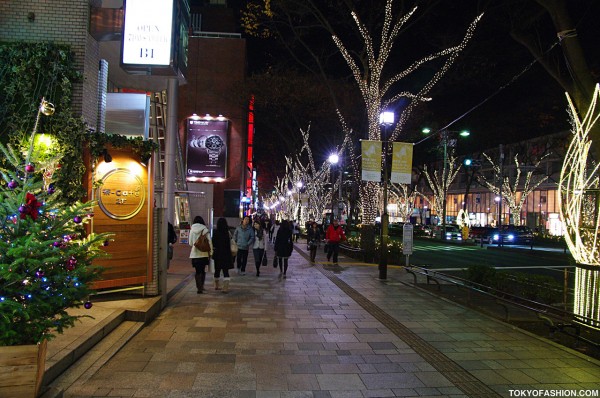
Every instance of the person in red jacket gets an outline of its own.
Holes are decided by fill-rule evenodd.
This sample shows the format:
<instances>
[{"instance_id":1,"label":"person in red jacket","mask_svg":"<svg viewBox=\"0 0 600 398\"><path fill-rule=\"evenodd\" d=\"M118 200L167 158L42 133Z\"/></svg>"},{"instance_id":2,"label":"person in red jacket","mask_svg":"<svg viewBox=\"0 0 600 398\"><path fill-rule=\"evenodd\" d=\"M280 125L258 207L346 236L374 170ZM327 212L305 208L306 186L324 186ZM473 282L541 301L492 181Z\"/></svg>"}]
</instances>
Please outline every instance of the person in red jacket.
<instances>
[{"instance_id":1,"label":"person in red jacket","mask_svg":"<svg viewBox=\"0 0 600 398\"><path fill-rule=\"evenodd\" d=\"M333 262L336 266L338 263L339 243L347 239L346 238L343 228L339 225L339 221L336 219L334 219L332 224L330 224L326 231L326 237L328 249L327 255L327 259L329 262L333 255Z\"/></svg>"}]
</instances>

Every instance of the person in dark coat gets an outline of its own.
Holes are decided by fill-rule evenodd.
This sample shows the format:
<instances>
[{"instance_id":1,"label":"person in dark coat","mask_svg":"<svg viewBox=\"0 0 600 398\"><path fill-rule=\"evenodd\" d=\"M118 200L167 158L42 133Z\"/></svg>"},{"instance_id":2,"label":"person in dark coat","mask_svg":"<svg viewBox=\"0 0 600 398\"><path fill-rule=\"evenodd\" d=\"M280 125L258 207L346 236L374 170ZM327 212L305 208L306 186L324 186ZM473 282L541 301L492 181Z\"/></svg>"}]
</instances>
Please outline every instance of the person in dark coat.
<instances>
[{"instance_id":1,"label":"person in dark coat","mask_svg":"<svg viewBox=\"0 0 600 398\"><path fill-rule=\"evenodd\" d=\"M317 249L319 247L321 239L321 232L316 222L312 222L307 231L307 242L310 253L310 260L313 264L315 262Z\"/></svg>"},{"instance_id":2,"label":"person in dark coat","mask_svg":"<svg viewBox=\"0 0 600 398\"><path fill-rule=\"evenodd\" d=\"M231 238L228 225L225 218L219 218L216 225L216 229L213 235L212 241L213 247L213 258L215 267L214 280L214 284L215 290L220 290L220 273L223 272L223 292L226 293L229 291L230 278L229 274L229 270L234 268L230 244Z\"/></svg>"},{"instance_id":3,"label":"person in dark coat","mask_svg":"<svg viewBox=\"0 0 600 398\"><path fill-rule=\"evenodd\" d=\"M283 220L281 224L276 236L274 248L278 259L278 263L280 271L279 277L286 278L286 274L288 267L288 260L292 253L293 249L293 241L292 243L293 233L290 224L287 220Z\"/></svg>"}]
</instances>

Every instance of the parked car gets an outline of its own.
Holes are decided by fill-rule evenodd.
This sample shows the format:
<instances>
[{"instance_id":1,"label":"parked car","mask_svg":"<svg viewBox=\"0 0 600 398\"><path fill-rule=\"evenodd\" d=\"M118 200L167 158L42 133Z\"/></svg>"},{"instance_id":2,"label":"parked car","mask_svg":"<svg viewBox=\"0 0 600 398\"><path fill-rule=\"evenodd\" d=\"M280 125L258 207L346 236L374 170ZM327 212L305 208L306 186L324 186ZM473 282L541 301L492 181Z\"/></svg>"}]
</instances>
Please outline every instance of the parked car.
<instances>
[{"instance_id":1,"label":"parked car","mask_svg":"<svg viewBox=\"0 0 600 398\"><path fill-rule=\"evenodd\" d=\"M469 231L469 238L476 242L483 242L488 244L493 242L493 232L496 230L492 227L472 227Z\"/></svg>"},{"instance_id":2,"label":"parked car","mask_svg":"<svg viewBox=\"0 0 600 398\"><path fill-rule=\"evenodd\" d=\"M493 233L493 243L499 243L501 238L502 244L531 244L533 237L533 231L528 227L524 226L504 225L506 226L501 226L500 230L496 229Z\"/></svg>"}]
</instances>

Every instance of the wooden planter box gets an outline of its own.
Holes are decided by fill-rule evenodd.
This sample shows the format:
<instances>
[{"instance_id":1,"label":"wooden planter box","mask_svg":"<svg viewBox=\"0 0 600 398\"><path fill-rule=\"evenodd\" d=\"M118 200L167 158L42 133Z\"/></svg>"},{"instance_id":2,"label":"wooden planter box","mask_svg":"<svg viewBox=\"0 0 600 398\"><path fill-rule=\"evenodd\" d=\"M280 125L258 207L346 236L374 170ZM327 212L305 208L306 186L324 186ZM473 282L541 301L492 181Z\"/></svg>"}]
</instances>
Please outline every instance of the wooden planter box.
<instances>
[{"instance_id":1,"label":"wooden planter box","mask_svg":"<svg viewBox=\"0 0 600 398\"><path fill-rule=\"evenodd\" d=\"M13 398L35 398L39 395L41 384L45 369L47 342L45 339L42 343L35 345L11 346L0 346L0 397Z\"/></svg>"}]
</instances>

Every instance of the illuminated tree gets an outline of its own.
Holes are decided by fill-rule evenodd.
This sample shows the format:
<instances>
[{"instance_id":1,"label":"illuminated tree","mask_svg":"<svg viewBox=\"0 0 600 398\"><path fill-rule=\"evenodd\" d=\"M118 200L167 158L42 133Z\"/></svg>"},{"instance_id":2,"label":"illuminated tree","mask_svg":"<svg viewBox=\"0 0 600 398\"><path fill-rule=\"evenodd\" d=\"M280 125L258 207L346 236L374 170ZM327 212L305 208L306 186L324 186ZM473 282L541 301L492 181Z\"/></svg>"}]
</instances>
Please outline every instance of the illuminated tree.
<instances>
[{"instance_id":1,"label":"illuminated tree","mask_svg":"<svg viewBox=\"0 0 600 398\"><path fill-rule=\"evenodd\" d=\"M420 194L415 190L410 190L410 185L406 184L396 184L392 183L389 188L391 196L396 202L398 206L398 212L402 221L406 222L410 221L410 217L413 213L415 205L415 200Z\"/></svg>"},{"instance_id":2,"label":"illuminated tree","mask_svg":"<svg viewBox=\"0 0 600 398\"><path fill-rule=\"evenodd\" d=\"M444 176L442 171L434 170L431 174L426 164L424 167L423 172L429 187L432 192L432 197L427 199L432 206L432 210L435 210L438 214L442 207L444 200L447 196L447 192L452 183L455 179L461 168L460 164L455 156L449 155L446 170L446 175Z\"/></svg>"},{"instance_id":3,"label":"illuminated tree","mask_svg":"<svg viewBox=\"0 0 600 398\"><path fill-rule=\"evenodd\" d=\"M519 161L518 154L514 156L515 171L514 176L508 175L510 173L503 173L502 165L496 162L488 155L483 152L483 157L491 164L493 172L493 178L491 181L482 174L478 175L478 181L495 194L501 196L508 206L515 225L521 225L521 210L529 194L535 190L541 184L548 179L548 176L543 176L535 173L541 162L548 154L542 155L532 166ZM502 181L498 185L497 181Z\"/></svg>"},{"instance_id":4,"label":"illuminated tree","mask_svg":"<svg viewBox=\"0 0 600 398\"><path fill-rule=\"evenodd\" d=\"M460 44L433 53L411 63L402 70L389 70L394 64L388 62L392 50L402 29L415 13L416 7L403 15L393 7L394 0L386 0L382 25L376 29L370 29L363 21L351 4L344 2L335 3L340 13L346 12L352 17L353 27L352 31L358 33L358 37L347 35L342 37L342 30L330 14L324 13L322 7L332 7L332 3L306 0L301 2L289 1L264 1L258 13L256 8L248 12L256 17L248 20L249 32L260 29L260 25L272 35L281 35L278 26L284 25L294 33L294 38L301 44L308 54L307 59L316 60L314 72L324 76L323 63L318 61L322 55L310 50L313 42L307 41L303 35L308 28L305 21L309 19L315 26L328 32L350 70L364 102L367 124L366 137L370 140L382 140L379 122L380 111L391 108L402 100L402 113L387 140L393 141L398 138L413 111L422 101L429 101L428 94L440 79L445 75L473 34L481 15L470 24ZM360 202L362 206L363 223L370 224L374 223L376 214L381 202L381 186L375 182L363 182L360 187ZM403 81L434 61L439 61L441 65L434 66L435 72L425 79L417 89L410 91L401 87ZM290 9L299 10L304 18L291 18ZM337 102L334 98L342 126L348 116L341 113ZM299 63L306 65L308 61L304 58L297 58ZM302 27L295 26L301 19L304 23Z\"/></svg>"}]
</instances>

